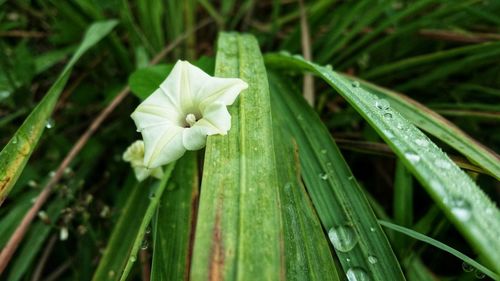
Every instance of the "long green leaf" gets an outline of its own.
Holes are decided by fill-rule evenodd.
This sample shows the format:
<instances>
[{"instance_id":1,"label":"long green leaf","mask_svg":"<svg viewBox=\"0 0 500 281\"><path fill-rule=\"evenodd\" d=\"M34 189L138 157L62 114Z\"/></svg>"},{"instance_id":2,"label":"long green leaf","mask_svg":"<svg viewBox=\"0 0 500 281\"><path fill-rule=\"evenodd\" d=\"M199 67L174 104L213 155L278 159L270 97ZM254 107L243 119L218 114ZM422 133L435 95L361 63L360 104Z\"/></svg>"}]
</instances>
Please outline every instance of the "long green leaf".
<instances>
[{"instance_id":1,"label":"long green leaf","mask_svg":"<svg viewBox=\"0 0 500 281\"><path fill-rule=\"evenodd\" d=\"M378 86L369 82L359 80L360 84L368 89L374 94L389 101L394 108L402 114L415 125L444 142L463 154L472 162L478 165L488 172L497 179L500 180L500 162L499 157L494 151L490 150L479 143L455 125L424 105L414 100L409 97Z\"/></svg>"},{"instance_id":2,"label":"long green leaf","mask_svg":"<svg viewBox=\"0 0 500 281\"><path fill-rule=\"evenodd\" d=\"M481 271L490 277L495 280L500 280L500 276L496 274L484 266L480 264L471 258L449 246L443 243L432 238L410 229L385 221L378 221L383 226L399 232L418 240L425 242L438 248L451 254Z\"/></svg>"},{"instance_id":3,"label":"long green leaf","mask_svg":"<svg viewBox=\"0 0 500 281\"><path fill-rule=\"evenodd\" d=\"M189 152L178 160L170 182L160 201L156 217L154 220L153 233L154 242L151 278L158 281L183 280L188 280L189 274L191 238L194 233L195 212L197 207L199 181L198 176L196 152Z\"/></svg>"},{"instance_id":4,"label":"long green leaf","mask_svg":"<svg viewBox=\"0 0 500 281\"><path fill-rule=\"evenodd\" d=\"M360 86L359 82L355 81L351 82L329 68L305 61L302 57L285 54L274 54L266 57L266 62L277 67L295 68L314 72L329 84L352 105L355 110L372 126L425 188L436 203L475 249L496 271L500 273L500 250L500 242L498 238L500 234L500 212L492 201L464 172L457 167L453 161L425 135L396 111L387 100L378 98Z\"/></svg>"},{"instance_id":5,"label":"long green leaf","mask_svg":"<svg viewBox=\"0 0 500 281\"><path fill-rule=\"evenodd\" d=\"M276 159L280 159L280 163L277 167L279 181L280 201L284 234L284 246L286 273L286 280L292 280L303 281L342 280L338 275L336 266L332 258L332 254L320 223L301 180L300 162L295 143L291 135L286 132L284 116L278 112L273 104L274 141L276 146L283 148L276 150Z\"/></svg>"},{"instance_id":6,"label":"long green leaf","mask_svg":"<svg viewBox=\"0 0 500 281\"><path fill-rule=\"evenodd\" d=\"M97 22L89 27L80 45L73 56L55 82L44 97L27 118L8 143L0 153L0 206L5 199L19 177L41 136L48 120L61 93L64 88L71 73L72 68L83 54L90 48L111 32L118 22L115 20L107 20L109 21Z\"/></svg>"},{"instance_id":7,"label":"long green leaf","mask_svg":"<svg viewBox=\"0 0 500 281\"><path fill-rule=\"evenodd\" d=\"M164 175L161 181L151 184L149 191L146 184L139 184L133 188L118 220L114 228L105 251L100 261L92 280L98 281L103 280L125 280L137 259L137 252L141 246L144 235L153 215L156 210L161 197L173 170L175 162L166 166ZM144 183L151 183L149 180Z\"/></svg>"},{"instance_id":8,"label":"long green leaf","mask_svg":"<svg viewBox=\"0 0 500 281\"><path fill-rule=\"evenodd\" d=\"M282 126L288 128L298 144L302 170L302 176L322 224L327 231L331 242L346 274L350 278L365 278L377 280L404 280L403 273L386 237L378 224L377 220L368 202L337 147L333 141L327 129L318 117L297 92L288 87L286 81L281 80L274 75L270 75L270 82L273 106L273 116L282 116Z\"/></svg>"},{"instance_id":9,"label":"long green leaf","mask_svg":"<svg viewBox=\"0 0 500 281\"><path fill-rule=\"evenodd\" d=\"M191 280L281 280L284 276L281 257L281 226L278 200L277 179L273 140L269 91L266 72L257 42L252 36L229 33L222 33L219 39L215 75L221 77L239 77L249 84L249 88L241 94L236 103L229 108L232 118L232 126L227 136L209 136L207 142L200 200L199 213L195 237L191 275Z\"/></svg>"}]
</instances>

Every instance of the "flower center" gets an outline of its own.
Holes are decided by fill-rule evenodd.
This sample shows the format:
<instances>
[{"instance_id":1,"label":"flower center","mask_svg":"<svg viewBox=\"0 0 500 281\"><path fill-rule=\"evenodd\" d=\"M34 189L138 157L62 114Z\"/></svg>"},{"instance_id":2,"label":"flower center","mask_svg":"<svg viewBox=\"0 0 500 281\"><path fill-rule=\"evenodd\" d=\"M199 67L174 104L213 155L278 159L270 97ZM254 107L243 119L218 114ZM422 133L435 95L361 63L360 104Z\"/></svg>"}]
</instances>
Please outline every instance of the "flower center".
<instances>
[{"instance_id":1,"label":"flower center","mask_svg":"<svg viewBox=\"0 0 500 281\"><path fill-rule=\"evenodd\" d=\"M187 113L185 120L189 126L190 127L191 127L196 123L197 119L195 115L196 114L189 113L188 115Z\"/></svg>"}]
</instances>

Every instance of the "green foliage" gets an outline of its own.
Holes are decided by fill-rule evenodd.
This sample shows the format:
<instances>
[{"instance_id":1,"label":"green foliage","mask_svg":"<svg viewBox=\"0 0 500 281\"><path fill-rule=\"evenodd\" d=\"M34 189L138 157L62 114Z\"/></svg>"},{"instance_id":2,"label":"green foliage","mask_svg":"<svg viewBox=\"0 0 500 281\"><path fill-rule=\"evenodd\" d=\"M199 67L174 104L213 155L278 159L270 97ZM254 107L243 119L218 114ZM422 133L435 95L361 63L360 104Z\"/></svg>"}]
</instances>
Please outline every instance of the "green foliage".
<instances>
[{"instance_id":1,"label":"green foliage","mask_svg":"<svg viewBox=\"0 0 500 281\"><path fill-rule=\"evenodd\" d=\"M0 0L0 203L0 248L4 247L55 170L100 113L128 85L132 94L120 103L67 165L66 171L26 232L5 271L0 273L0 280L204 280L224 276L227 280L393 280L471 280L484 277L498 279L500 255L498 196L500 174L499 93L500 53L500 2L469 0L371 1L305 0L303 12L296 1L263 0L183 1ZM129 165L120 159L127 146L140 137L130 117L135 107L158 87L178 59L188 60L211 75L243 78L251 85L230 108L233 125L227 136L210 136L205 151L190 152L169 167L162 181L150 179L138 184ZM316 75L313 91L316 102L310 107L300 96L304 74ZM312 52L311 62L281 52L299 54L308 45ZM303 37L303 28L309 27L310 39ZM150 61L159 55L161 59L152 67Z\"/></svg>"}]
</instances>

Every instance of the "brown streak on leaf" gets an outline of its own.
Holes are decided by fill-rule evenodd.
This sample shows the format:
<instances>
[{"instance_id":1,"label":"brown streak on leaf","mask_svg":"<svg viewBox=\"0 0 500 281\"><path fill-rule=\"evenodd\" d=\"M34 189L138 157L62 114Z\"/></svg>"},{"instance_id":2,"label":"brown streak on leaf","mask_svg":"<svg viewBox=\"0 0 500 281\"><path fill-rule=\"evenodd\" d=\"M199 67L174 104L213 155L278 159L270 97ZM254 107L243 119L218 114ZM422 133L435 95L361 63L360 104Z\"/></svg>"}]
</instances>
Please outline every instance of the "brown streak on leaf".
<instances>
[{"instance_id":1,"label":"brown streak on leaf","mask_svg":"<svg viewBox=\"0 0 500 281\"><path fill-rule=\"evenodd\" d=\"M221 209L220 204L216 214L215 220L215 224L213 230L213 246L211 250L210 258L209 263L209 281L223 281L223 277L224 253L222 239L220 220Z\"/></svg>"},{"instance_id":2,"label":"brown streak on leaf","mask_svg":"<svg viewBox=\"0 0 500 281\"><path fill-rule=\"evenodd\" d=\"M199 201L199 185L198 176L196 172L194 176L196 179L193 184L194 185L193 190L191 196L191 207L190 222L191 226L190 228L188 252L187 256L185 276L184 275L184 280L190 280L190 271L194 246L195 233L196 229L197 218Z\"/></svg>"}]
</instances>

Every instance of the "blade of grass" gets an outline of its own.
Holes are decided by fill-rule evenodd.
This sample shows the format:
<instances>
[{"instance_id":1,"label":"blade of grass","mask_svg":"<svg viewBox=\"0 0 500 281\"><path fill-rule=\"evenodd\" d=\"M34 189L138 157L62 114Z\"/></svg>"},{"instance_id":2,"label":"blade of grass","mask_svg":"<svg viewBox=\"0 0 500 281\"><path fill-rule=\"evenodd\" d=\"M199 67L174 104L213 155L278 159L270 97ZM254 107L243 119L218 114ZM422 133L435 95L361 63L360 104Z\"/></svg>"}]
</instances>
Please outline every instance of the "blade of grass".
<instances>
[{"instance_id":1,"label":"blade of grass","mask_svg":"<svg viewBox=\"0 0 500 281\"><path fill-rule=\"evenodd\" d=\"M499 156L494 152L485 147L468 135L455 125L449 121L422 104L404 95L378 86L363 80L356 80L364 87L380 97L388 100L394 108L400 112L415 125L449 145L464 155L471 161L487 171L498 180L500 180L500 163ZM349 79L353 79L351 76Z\"/></svg>"},{"instance_id":2,"label":"blade of grass","mask_svg":"<svg viewBox=\"0 0 500 281\"><path fill-rule=\"evenodd\" d=\"M337 267L333 260L329 245L318 218L302 183L299 156L296 144L290 135L286 131L285 121L280 114L273 114L274 136L275 145L283 148L276 151L276 159L280 159L280 163L277 167L282 215L284 238L284 243L286 274L286 280L295 280L299 281L316 280L343 280L338 276ZM272 113L276 112L274 104Z\"/></svg>"},{"instance_id":3,"label":"blade of grass","mask_svg":"<svg viewBox=\"0 0 500 281\"><path fill-rule=\"evenodd\" d=\"M208 136L198 216L191 271L191 280L282 280L284 276L282 261L281 237L277 179L272 130L269 94L266 72L257 42L252 36L229 33L221 33L218 42L215 75L219 77L239 77L249 84L249 88L241 94L235 104L229 108L232 118L232 127L226 136Z\"/></svg>"},{"instance_id":4,"label":"blade of grass","mask_svg":"<svg viewBox=\"0 0 500 281\"><path fill-rule=\"evenodd\" d=\"M128 200L123 209L121 215L114 228L106 248L92 279L96 281L105 280L126 280L131 269L137 259L137 253L142 243L144 235L153 215L157 208L158 204L172 173L175 163L165 166L164 176L160 182L151 183L150 181L140 184L133 188ZM145 190L147 182L151 184L149 194Z\"/></svg>"},{"instance_id":5,"label":"blade of grass","mask_svg":"<svg viewBox=\"0 0 500 281\"><path fill-rule=\"evenodd\" d=\"M47 239L53 227L52 223L57 222L58 218L61 214L61 212L68 202L68 199L60 199L52 202L48 205L45 213L47 217L47 221L40 220L35 223L27 236L24 244L19 248L19 254L12 261L11 269L6 280L17 281L22 279L22 278L27 272L37 255L44 245L45 240ZM51 222L48 225L47 222Z\"/></svg>"},{"instance_id":6,"label":"blade of grass","mask_svg":"<svg viewBox=\"0 0 500 281\"><path fill-rule=\"evenodd\" d=\"M469 257L449 246L428 236L422 234L407 228L385 221L378 221L383 226L399 232L418 240L422 241L451 254L474 267L490 277L495 280L499 280L500 276L495 273L491 270Z\"/></svg>"},{"instance_id":7,"label":"blade of grass","mask_svg":"<svg viewBox=\"0 0 500 281\"><path fill-rule=\"evenodd\" d=\"M191 240L194 234L194 227L197 205L199 184L196 154L195 152L190 152L178 160L171 180L162 196L153 225L153 239L154 237L152 268L151 276L152 280L189 280Z\"/></svg>"},{"instance_id":8,"label":"blade of grass","mask_svg":"<svg viewBox=\"0 0 500 281\"><path fill-rule=\"evenodd\" d=\"M392 108L387 100L379 99L373 94L362 88L358 81L351 82L329 68L305 61L302 57L285 54L266 55L266 62L277 67L296 68L314 72L322 78L340 94L373 128L384 140L396 154L399 158L425 188L435 202L444 212L466 239L480 255L484 257L487 263L500 273L500 252L496 250L500 247L500 219L500 211L486 194L461 170L451 161L447 155L424 134Z\"/></svg>"},{"instance_id":9,"label":"blade of grass","mask_svg":"<svg viewBox=\"0 0 500 281\"><path fill-rule=\"evenodd\" d=\"M410 172L405 168L403 163L398 160L396 163L396 167L394 183L393 210L394 221L398 224L405 226L411 226L413 219L413 187L412 176ZM394 242L398 245L398 248L403 248L407 242L404 238L396 237L398 239Z\"/></svg>"},{"instance_id":10,"label":"blade of grass","mask_svg":"<svg viewBox=\"0 0 500 281\"><path fill-rule=\"evenodd\" d=\"M368 280L405 280L396 258L384 233L379 226L376 218L368 202L337 147L333 141L327 129L313 110L306 103L298 93L289 88L290 83L284 80L280 80L273 72L269 76L272 95L273 109L273 116L281 116L283 121L282 126L289 129L290 133L297 141L302 170L302 176L322 224L323 228L327 230L332 244L343 268L348 277L355 274Z\"/></svg>"},{"instance_id":11,"label":"blade of grass","mask_svg":"<svg viewBox=\"0 0 500 281\"><path fill-rule=\"evenodd\" d=\"M109 20L92 24L88 29L80 45L56 81L48 91L45 96L26 119L19 129L0 153L0 206L14 185L31 155L42 134L47 122L66 83L71 73L72 68L83 54L90 48L96 44L103 38L110 33L117 24L117 20Z\"/></svg>"}]
</instances>

